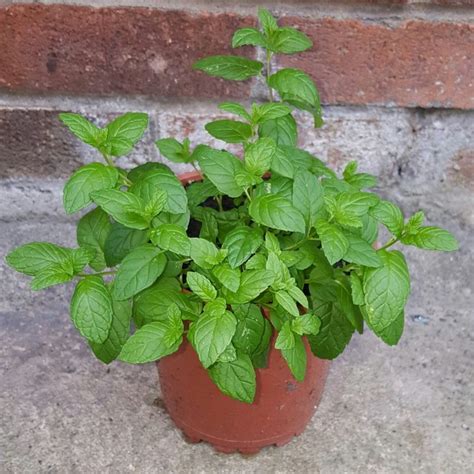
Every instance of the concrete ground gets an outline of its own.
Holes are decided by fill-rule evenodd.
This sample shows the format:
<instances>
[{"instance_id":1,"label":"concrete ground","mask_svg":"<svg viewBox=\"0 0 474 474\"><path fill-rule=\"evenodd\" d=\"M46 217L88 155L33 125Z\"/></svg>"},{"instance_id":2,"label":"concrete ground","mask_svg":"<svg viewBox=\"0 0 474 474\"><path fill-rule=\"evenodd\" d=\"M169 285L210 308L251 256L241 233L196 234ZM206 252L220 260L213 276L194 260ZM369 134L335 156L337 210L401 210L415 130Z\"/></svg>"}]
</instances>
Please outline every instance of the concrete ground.
<instances>
[{"instance_id":1,"label":"concrete ground","mask_svg":"<svg viewBox=\"0 0 474 474\"><path fill-rule=\"evenodd\" d=\"M354 338L348 350L333 364L321 405L305 433L283 448L269 448L252 457L217 454L207 444L188 445L160 405L158 380L154 365L132 366L116 363L107 367L92 358L86 345L75 332L69 320L67 298L71 288L59 287L46 292L34 293L28 290L26 279L1 266L2 295L0 311L1 353L1 473L7 473L192 472L258 472L287 473L392 472L461 473L472 472L474 437L473 336L474 332L472 270L472 243L469 231L457 230L463 248L457 253L443 255L410 250L409 258L413 279L413 290L407 311L406 332L397 348L386 347L370 334ZM75 229L70 223L3 224L0 252L3 256L10 247L39 236L71 244Z\"/></svg>"}]
</instances>

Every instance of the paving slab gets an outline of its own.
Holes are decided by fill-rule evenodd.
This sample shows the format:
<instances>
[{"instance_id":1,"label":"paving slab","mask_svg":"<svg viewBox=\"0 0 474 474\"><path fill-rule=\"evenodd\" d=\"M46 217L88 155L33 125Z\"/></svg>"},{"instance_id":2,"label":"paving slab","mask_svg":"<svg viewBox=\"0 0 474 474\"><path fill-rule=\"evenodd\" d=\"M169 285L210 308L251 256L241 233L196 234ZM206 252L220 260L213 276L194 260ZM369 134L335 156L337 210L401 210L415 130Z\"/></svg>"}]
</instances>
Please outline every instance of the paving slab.
<instances>
[{"instance_id":1,"label":"paving slab","mask_svg":"<svg viewBox=\"0 0 474 474\"><path fill-rule=\"evenodd\" d=\"M206 444L188 445L161 406L157 372L153 364L132 367L118 362L107 366L93 359L86 344L76 333L69 320L67 298L72 289L60 287L36 294L28 290L27 279L14 273L1 264L0 329L2 343L0 347L0 409L2 416L0 439L0 473L128 473L293 473L463 473L472 472L474 437L474 382L472 363L474 356L474 319L471 312L474 307L472 229L459 229L461 251L451 254L424 253L415 249L408 252L414 287L406 312L406 332L396 348L386 347L370 333L354 337L347 351L333 363L321 405L305 432L285 447L264 449L260 454L249 457L219 454ZM0 252L2 256L13 246L38 237L66 244L72 244L74 229L70 222L46 222L0 224Z\"/></svg>"}]
</instances>

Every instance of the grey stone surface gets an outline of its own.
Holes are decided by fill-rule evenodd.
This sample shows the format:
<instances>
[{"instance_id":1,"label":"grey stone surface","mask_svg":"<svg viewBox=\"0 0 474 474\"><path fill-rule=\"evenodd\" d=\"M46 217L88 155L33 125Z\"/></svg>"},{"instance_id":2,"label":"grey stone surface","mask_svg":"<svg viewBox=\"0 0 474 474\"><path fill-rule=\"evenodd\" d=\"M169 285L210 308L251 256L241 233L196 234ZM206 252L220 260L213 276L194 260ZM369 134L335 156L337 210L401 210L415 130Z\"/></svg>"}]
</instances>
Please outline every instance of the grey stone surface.
<instances>
[{"instance_id":1,"label":"grey stone surface","mask_svg":"<svg viewBox=\"0 0 474 474\"><path fill-rule=\"evenodd\" d=\"M188 445L161 407L157 374L153 364L137 367L116 363L107 367L94 360L85 344L73 329L68 316L69 287L60 287L37 293L28 290L27 277L18 276L1 264L2 296L0 300L0 377L1 381L0 406L2 417L0 440L1 473L67 472L78 473L124 472L281 473L295 472L314 473L410 473L472 473L474 421L474 383L472 370L474 322L471 311L474 306L472 228L464 229L452 217L445 224L456 232L461 242L460 252L446 255L410 250L408 258L413 278L413 289L406 315L406 331L399 346L389 349L369 333L355 337L347 351L333 363L322 403L305 433L283 448L269 448L252 457L216 454L207 444ZM1 227L0 255L4 255L13 246L38 238L65 244L74 244L74 226L68 222L3 223ZM438 219L440 215L435 206L429 214Z\"/></svg>"}]
</instances>

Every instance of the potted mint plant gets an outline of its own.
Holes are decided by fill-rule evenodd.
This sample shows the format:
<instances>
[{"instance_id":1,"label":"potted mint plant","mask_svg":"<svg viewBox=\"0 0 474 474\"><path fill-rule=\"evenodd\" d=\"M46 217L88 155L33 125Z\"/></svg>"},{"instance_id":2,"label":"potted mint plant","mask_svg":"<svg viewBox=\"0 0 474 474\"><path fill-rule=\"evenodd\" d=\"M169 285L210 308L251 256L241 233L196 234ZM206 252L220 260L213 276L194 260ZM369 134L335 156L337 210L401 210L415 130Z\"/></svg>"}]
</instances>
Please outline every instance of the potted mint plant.
<instances>
[{"instance_id":1,"label":"potted mint plant","mask_svg":"<svg viewBox=\"0 0 474 474\"><path fill-rule=\"evenodd\" d=\"M77 248L67 248L51 243L33 242L14 249L5 259L13 269L33 277L31 286L34 291L69 282L76 284L70 305L72 322L98 359L108 364L116 359L134 364L158 361L164 401L175 423L194 441L207 440L223 451L253 452L269 444L283 444L303 430L320 399L329 361L342 353L356 331L372 330L385 344L396 345L404 327L404 308L410 292L409 271L402 252L393 248L396 243L430 250L453 251L459 246L449 231L423 224L422 211L406 219L399 208L368 190L376 185L375 177L358 171L356 162L349 162L341 177L308 152L298 148L295 109L311 113L316 128L323 125L319 95L311 77L297 69L270 70L272 55L300 53L313 45L308 37L294 28L280 27L267 10L259 11L260 29L245 28L235 31L232 46L256 45L266 51L266 63L239 56L214 56L199 60L194 68L213 76L236 81L260 76L268 87L268 101L247 107L231 101L218 105L233 118L212 121L205 126L210 135L226 143L242 145L241 156L200 144L163 137L156 142L161 154L172 162L193 164L200 171L178 178L164 163L150 162L127 171L117 166L116 159L129 153L142 136L149 122L145 113L126 113L100 129L78 114L62 113L59 117L75 136L96 149L103 160L80 167L64 187L64 206L67 214L82 212L77 228ZM385 227L392 237L375 249L379 227Z\"/></svg>"}]
</instances>

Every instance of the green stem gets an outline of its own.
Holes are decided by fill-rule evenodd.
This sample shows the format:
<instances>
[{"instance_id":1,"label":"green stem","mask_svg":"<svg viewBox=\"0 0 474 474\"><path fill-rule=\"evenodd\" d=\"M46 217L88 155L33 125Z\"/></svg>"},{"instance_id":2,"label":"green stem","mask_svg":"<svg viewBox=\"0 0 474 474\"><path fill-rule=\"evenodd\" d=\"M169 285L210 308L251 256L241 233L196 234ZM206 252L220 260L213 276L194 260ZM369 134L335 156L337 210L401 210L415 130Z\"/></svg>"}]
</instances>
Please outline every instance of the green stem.
<instances>
[{"instance_id":1,"label":"green stem","mask_svg":"<svg viewBox=\"0 0 474 474\"><path fill-rule=\"evenodd\" d=\"M399 241L399 238L397 238L393 237L392 239L388 241L385 245L378 249L377 250L377 251L384 250L390 247L395 244L395 243Z\"/></svg>"},{"instance_id":2,"label":"green stem","mask_svg":"<svg viewBox=\"0 0 474 474\"><path fill-rule=\"evenodd\" d=\"M222 196L220 195L218 195L214 197L216 201L220 212L224 212L222 201Z\"/></svg>"},{"instance_id":3,"label":"green stem","mask_svg":"<svg viewBox=\"0 0 474 474\"><path fill-rule=\"evenodd\" d=\"M300 246L308 240L305 236L303 239L288 247L282 250L288 251L286 250L292 250L299 247Z\"/></svg>"},{"instance_id":4,"label":"green stem","mask_svg":"<svg viewBox=\"0 0 474 474\"><path fill-rule=\"evenodd\" d=\"M266 80L269 92L270 103L274 101L273 92L273 91L269 84L269 78L271 75L271 62L272 54L271 52L267 50L266 53Z\"/></svg>"},{"instance_id":5,"label":"green stem","mask_svg":"<svg viewBox=\"0 0 474 474\"><path fill-rule=\"evenodd\" d=\"M250 193L249 195L248 188L245 188L244 191L249 201L253 201L252 200Z\"/></svg>"}]
</instances>

